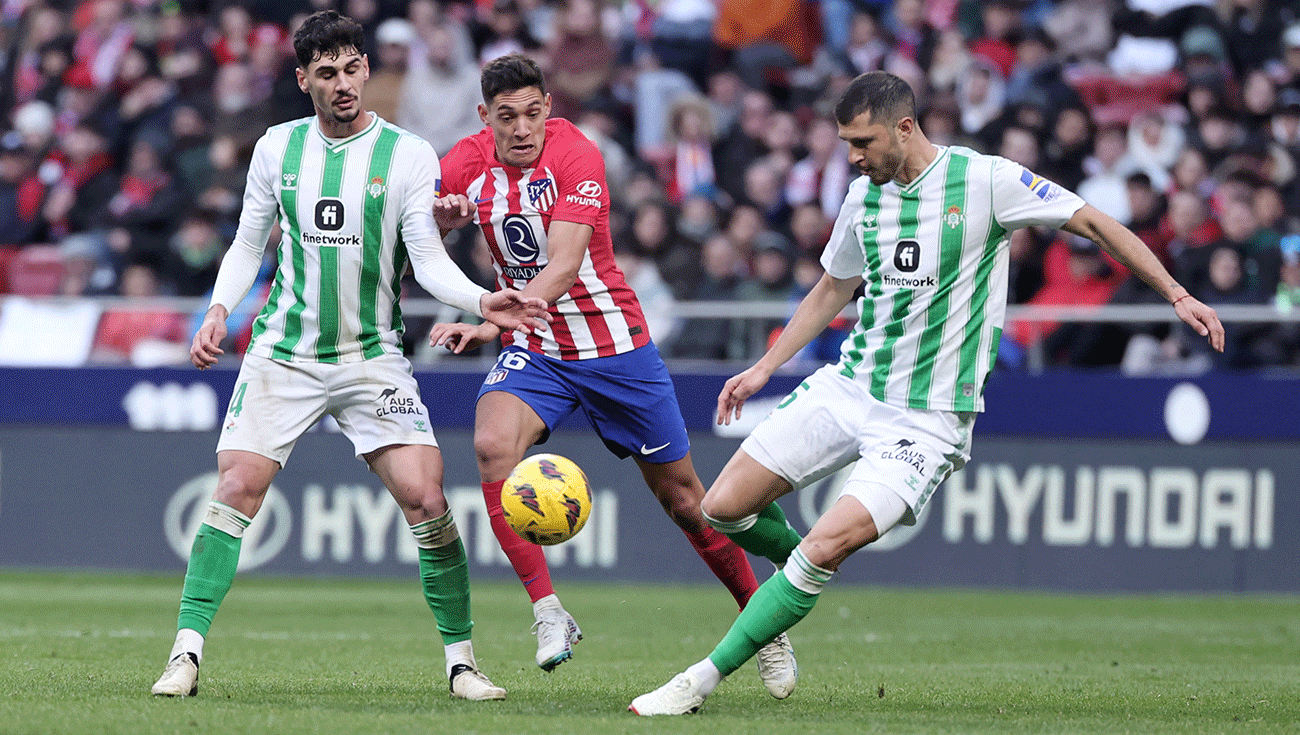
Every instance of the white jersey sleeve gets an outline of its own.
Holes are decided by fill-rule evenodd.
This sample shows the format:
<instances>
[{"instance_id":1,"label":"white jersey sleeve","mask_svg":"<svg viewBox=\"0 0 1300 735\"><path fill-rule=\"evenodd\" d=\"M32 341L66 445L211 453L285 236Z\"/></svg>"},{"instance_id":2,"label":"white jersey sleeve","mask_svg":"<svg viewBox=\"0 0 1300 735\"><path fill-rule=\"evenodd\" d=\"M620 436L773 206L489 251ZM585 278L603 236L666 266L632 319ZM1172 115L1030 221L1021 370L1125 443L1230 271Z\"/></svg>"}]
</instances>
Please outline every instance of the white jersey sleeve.
<instances>
[{"instance_id":1,"label":"white jersey sleeve","mask_svg":"<svg viewBox=\"0 0 1300 735\"><path fill-rule=\"evenodd\" d=\"M826 273L834 278L847 279L863 276L865 265L865 255L862 244L861 227L865 210L864 201L868 180L864 175L852 181L834 225L831 235L823 251L820 261Z\"/></svg>"},{"instance_id":2,"label":"white jersey sleeve","mask_svg":"<svg viewBox=\"0 0 1300 735\"><path fill-rule=\"evenodd\" d=\"M1046 226L1058 229L1086 204L1083 199L1056 183L1038 176L1021 165L1007 159L997 158L993 166L992 181L992 203L996 222L1008 231L1033 226Z\"/></svg>"},{"instance_id":3,"label":"white jersey sleeve","mask_svg":"<svg viewBox=\"0 0 1300 735\"><path fill-rule=\"evenodd\" d=\"M259 270L268 238L274 226L279 209L279 204L274 189L279 171L279 163L266 134L256 142L247 176L242 208L235 237L220 265L209 307L219 304L225 307L228 314L242 300L254 283Z\"/></svg>"},{"instance_id":4,"label":"white jersey sleeve","mask_svg":"<svg viewBox=\"0 0 1300 735\"><path fill-rule=\"evenodd\" d=\"M416 279L429 293L442 302L482 318L481 298L487 291L471 281L448 255L432 215L432 204L437 194L441 173L439 161L430 144L421 140L416 148L407 179L407 187L401 202L400 221L402 236L408 251Z\"/></svg>"}]
</instances>

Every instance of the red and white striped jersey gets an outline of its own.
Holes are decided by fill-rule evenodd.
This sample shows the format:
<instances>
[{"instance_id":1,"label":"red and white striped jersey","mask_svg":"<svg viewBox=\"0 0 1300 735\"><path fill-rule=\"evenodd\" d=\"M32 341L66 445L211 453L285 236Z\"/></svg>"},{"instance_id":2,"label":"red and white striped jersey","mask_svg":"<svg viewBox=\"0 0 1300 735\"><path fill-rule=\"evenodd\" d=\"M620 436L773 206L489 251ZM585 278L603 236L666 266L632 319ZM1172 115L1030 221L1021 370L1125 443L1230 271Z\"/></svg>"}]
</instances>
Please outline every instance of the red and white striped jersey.
<instances>
[{"instance_id":1,"label":"red and white striped jersey","mask_svg":"<svg viewBox=\"0 0 1300 735\"><path fill-rule=\"evenodd\" d=\"M547 234L552 219L590 225L594 230L573 287L549 308L555 318L548 331L529 335L519 332L502 335L504 345L519 343L534 352L568 361L622 354L649 343L650 337L639 301L615 263L609 226L609 202L603 158L596 146L566 119L547 119L543 152L532 168L518 168L497 162L491 127L461 140L442 160L442 195L463 194L476 204L475 219L486 237L501 288L523 289L547 264Z\"/></svg>"}]
</instances>

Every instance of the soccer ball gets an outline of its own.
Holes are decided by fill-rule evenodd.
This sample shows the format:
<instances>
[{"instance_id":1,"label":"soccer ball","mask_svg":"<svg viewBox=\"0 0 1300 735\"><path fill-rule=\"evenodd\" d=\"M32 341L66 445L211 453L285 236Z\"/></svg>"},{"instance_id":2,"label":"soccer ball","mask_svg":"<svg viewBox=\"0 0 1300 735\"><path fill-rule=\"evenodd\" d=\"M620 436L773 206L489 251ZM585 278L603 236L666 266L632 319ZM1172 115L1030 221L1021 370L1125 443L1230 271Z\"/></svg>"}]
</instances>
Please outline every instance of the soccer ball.
<instances>
[{"instance_id":1,"label":"soccer ball","mask_svg":"<svg viewBox=\"0 0 1300 735\"><path fill-rule=\"evenodd\" d=\"M576 464L567 458L553 454L538 454L526 458L517 464L502 486L501 499L505 517L512 529L522 538L537 545L552 545L561 543L571 538L579 532L589 517L591 508L591 493L586 476Z\"/></svg>"}]
</instances>

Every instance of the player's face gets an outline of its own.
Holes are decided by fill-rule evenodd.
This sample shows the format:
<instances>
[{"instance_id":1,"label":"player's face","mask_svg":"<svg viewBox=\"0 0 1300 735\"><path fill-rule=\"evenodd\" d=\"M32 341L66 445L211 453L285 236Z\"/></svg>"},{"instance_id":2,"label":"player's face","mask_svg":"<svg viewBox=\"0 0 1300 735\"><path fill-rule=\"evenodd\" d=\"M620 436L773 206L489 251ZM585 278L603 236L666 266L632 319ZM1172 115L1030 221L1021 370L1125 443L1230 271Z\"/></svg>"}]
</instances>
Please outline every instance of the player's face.
<instances>
[{"instance_id":1,"label":"player's face","mask_svg":"<svg viewBox=\"0 0 1300 735\"><path fill-rule=\"evenodd\" d=\"M911 125L911 118L905 118L894 125L872 122L870 111L860 114L847 125L838 125L838 136L849 144L848 160L851 165L858 169L860 173L869 177L873 184L880 186L895 178L902 166L904 158L900 129Z\"/></svg>"},{"instance_id":2,"label":"player's face","mask_svg":"<svg viewBox=\"0 0 1300 735\"><path fill-rule=\"evenodd\" d=\"M493 131L497 159L502 163L521 168L531 166L541 155L545 134L545 123L551 108L551 97L536 87L527 87L523 89L500 93L486 105L480 104L478 108L480 117Z\"/></svg>"},{"instance_id":3,"label":"player's face","mask_svg":"<svg viewBox=\"0 0 1300 735\"><path fill-rule=\"evenodd\" d=\"M343 49L335 57L324 53L309 63L306 69L297 68L297 77L300 89L311 96L315 109L323 124L330 127L347 126L355 121L363 108L361 98L363 87L369 75L368 58L354 49Z\"/></svg>"}]
</instances>

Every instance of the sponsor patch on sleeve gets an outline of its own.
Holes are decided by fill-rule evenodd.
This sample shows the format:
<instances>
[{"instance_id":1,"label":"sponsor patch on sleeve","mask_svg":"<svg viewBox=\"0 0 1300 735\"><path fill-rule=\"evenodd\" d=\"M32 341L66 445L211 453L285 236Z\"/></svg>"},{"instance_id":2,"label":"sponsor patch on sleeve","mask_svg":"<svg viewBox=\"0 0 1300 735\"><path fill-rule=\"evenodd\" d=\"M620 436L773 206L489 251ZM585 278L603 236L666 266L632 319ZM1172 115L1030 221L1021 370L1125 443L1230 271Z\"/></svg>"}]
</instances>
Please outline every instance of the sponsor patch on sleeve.
<instances>
[{"instance_id":1,"label":"sponsor patch on sleeve","mask_svg":"<svg viewBox=\"0 0 1300 735\"><path fill-rule=\"evenodd\" d=\"M1060 186L1050 181L1031 172L1027 169L1023 169L1021 174L1020 181L1036 195L1045 202L1051 202L1060 196L1062 190Z\"/></svg>"}]
</instances>

